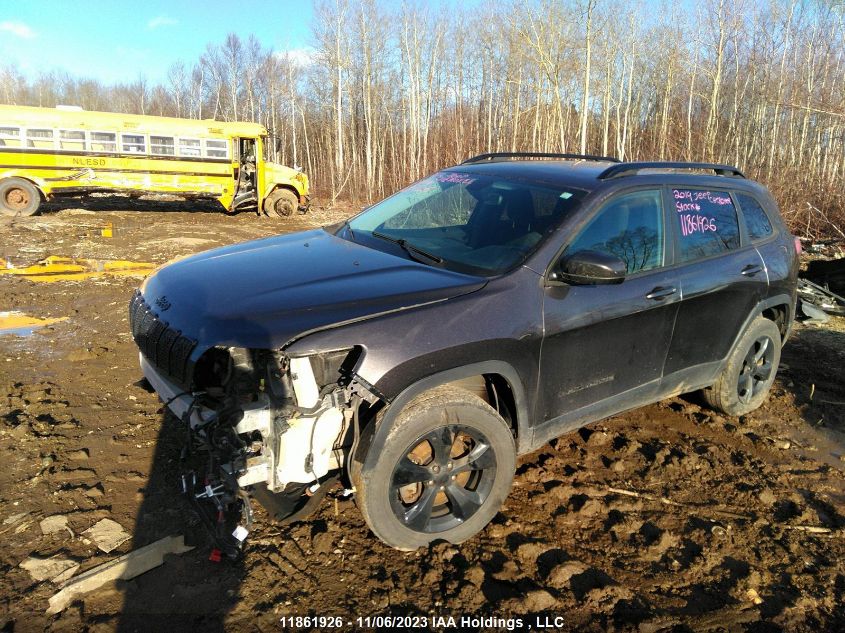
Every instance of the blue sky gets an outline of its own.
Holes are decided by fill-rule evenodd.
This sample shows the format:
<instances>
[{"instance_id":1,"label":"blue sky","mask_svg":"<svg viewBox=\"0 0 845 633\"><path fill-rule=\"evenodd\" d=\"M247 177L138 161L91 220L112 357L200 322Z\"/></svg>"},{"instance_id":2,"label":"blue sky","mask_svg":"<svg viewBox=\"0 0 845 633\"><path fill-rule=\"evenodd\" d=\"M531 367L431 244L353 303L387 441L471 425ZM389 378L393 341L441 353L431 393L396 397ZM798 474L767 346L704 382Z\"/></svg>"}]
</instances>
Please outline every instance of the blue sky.
<instances>
[{"instance_id":1,"label":"blue sky","mask_svg":"<svg viewBox=\"0 0 845 633\"><path fill-rule=\"evenodd\" d=\"M169 66L180 59L190 64L196 61L208 43L221 43L229 31L245 39L253 33L264 46L278 51L307 49L311 38L310 30L312 10L311 0L206 0L202 1L170 0L0 0L0 65L13 65L28 78L50 70L64 70L75 76L95 78L105 83L136 80L141 73L152 83L164 79Z\"/></svg>"}]
</instances>

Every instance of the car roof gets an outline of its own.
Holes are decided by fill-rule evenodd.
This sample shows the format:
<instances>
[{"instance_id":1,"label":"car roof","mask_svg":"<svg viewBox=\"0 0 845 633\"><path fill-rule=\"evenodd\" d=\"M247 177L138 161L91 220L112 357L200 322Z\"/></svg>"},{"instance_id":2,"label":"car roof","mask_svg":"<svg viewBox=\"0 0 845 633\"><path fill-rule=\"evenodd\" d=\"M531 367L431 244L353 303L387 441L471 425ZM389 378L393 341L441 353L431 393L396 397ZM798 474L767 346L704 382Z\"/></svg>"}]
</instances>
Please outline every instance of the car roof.
<instances>
[{"instance_id":1,"label":"car roof","mask_svg":"<svg viewBox=\"0 0 845 633\"><path fill-rule=\"evenodd\" d=\"M576 160L505 160L479 163L466 163L445 170L466 173L472 173L506 179L515 179L552 185L558 187L575 187L589 191L599 188L603 183L597 178L603 171L616 163L608 161Z\"/></svg>"},{"instance_id":2,"label":"car roof","mask_svg":"<svg viewBox=\"0 0 845 633\"><path fill-rule=\"evenodd\" d=\"M505 179L510 179L562 188L574 187L590 192L602 189L614 189L631 185L694 185L719 188L729 187L750 190L765 189L757 183L747 179L735 167L705 163L649 162L619 162L614 159L598 157L567 159L545 159L542 154L537 156L543 160L530 158L504 157L491 160L473 159L445 170L466 173L472 173Z\"/></svg>"}]
</instances>

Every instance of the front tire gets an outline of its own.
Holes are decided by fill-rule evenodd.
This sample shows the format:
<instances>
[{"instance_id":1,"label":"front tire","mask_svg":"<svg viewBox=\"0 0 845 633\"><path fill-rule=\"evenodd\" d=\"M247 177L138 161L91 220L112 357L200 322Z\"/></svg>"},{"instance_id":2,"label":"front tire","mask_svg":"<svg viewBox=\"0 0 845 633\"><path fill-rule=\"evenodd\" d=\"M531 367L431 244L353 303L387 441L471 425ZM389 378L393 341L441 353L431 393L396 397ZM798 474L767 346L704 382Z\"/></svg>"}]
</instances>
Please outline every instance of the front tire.
<instances>
[{"instance_id":1,"label":"front tire","mask_svg":"<svg viewBox=\"0 0 845 633\"><path fill-rule=\"evenodd\" d=\"M288 217L294 214L298 207L299 203L299 199L295 193L287 189L279 188L270 193L265 199L263 203L263 207L265 214L271 217Z\"/></svg>"},{"instance_id":2,"label":"front tire","mask_svg":"<svg viewBox=\"0 0 845 633\"><path fill-rule=\"evenodd\" d=\"M439 387L423 394L410 402L391 424L385 443L371 465L353 469L350 474L356 489L357 504L372 532L388 545L401 550L410 551L440 539L455 543L463 542L482 530L496 514L510 490L515 468L516 452L512 433L499 414L478 396L459 388Z\"/></svg>"},{"instance_id":3,"label":"front tire","mask_svg":"<svg viewBox=\"0 0 845 633\"><path fill-rule=\"evenodd\" d=\"M781 338L779 329L774 322L759 315L740 338L729 356L726 364L713 386L704 390L704 397L710 406L729 415L738 416L744 415L758 408L766 399L776 374L781 354Z\"/></svg>"},{"instance_id":4,"label":"front tire","mask_svg":"<svg viewBox=\"0 0 845 633\"><path fill-rule=\"evenodd\" d=\"M41 203L41 195L38 189L30 182L22 178L12 177L0 181L0 213L7 216L31 216L37 212Z\"/></svg>"}]
</instances>

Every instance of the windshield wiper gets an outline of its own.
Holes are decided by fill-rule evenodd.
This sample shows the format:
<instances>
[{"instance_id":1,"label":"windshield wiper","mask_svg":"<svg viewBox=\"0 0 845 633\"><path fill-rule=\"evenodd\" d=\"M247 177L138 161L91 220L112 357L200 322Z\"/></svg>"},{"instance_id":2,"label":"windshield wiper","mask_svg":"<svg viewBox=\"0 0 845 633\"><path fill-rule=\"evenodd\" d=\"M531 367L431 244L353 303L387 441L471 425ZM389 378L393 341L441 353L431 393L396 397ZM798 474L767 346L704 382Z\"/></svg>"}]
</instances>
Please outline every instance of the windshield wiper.
<instances>
[{"instance_id":1,"label":"windshield wiper","mask_svg":"<svg viewBox=\"0 0 845 633\"><path fill-rule=\"evenodd\" d=\"M419 260L418 258L413 256L416 254L424 257L439 264L443 263L444 259L436 255L419 248L401 238L396 238L376 231L372 231L371 234L375 237L392 242L398 245L404 250L413 258Z\"/></svg>"}]
</instances>

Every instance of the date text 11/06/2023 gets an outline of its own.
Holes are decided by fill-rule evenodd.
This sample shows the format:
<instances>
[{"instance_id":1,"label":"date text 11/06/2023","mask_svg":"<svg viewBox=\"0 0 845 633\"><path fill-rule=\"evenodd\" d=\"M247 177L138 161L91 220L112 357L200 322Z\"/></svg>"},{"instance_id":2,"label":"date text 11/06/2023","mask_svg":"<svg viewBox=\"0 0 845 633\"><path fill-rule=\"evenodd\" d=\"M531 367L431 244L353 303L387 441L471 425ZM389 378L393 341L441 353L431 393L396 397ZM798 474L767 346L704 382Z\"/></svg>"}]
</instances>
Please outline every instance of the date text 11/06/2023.
<instances>
[{"instance_id":1,"label":"date text 11/06/2023","mask_svg":"<svg viewBox=\"0 0 845 633\"><path fill-rule=\"evenodd\" d=\"M681 231L683 236L717 230L716 218L699 212L705 212L709 209L732 205L731 198L726 194L715 193L708 191L681 190L673 189L673 197L675 201L675 206L681 225Z\"/></svg>"},{"instance_id":2,"label":"date text 11/06/2023","mask_svg":"<svg viewBox=\"0 0 845 633\"><path fill-rule=\"evenodd\" d=\"M357 629L394 630L412 630L416 629L437 630L455 629L460 630L500 630L514 631L529 628L533 630L555 630L566 626L566 620L562 616L544 615L525 617L469 616L436 615L428 616L421 615L405 616L379 615L377 616L358 616L347 618L340 616L285 616L280 619L280 623L283 627L291 629L307 629L318 628L322 630L351 627Z\"/></svg>"}]
</instances>

